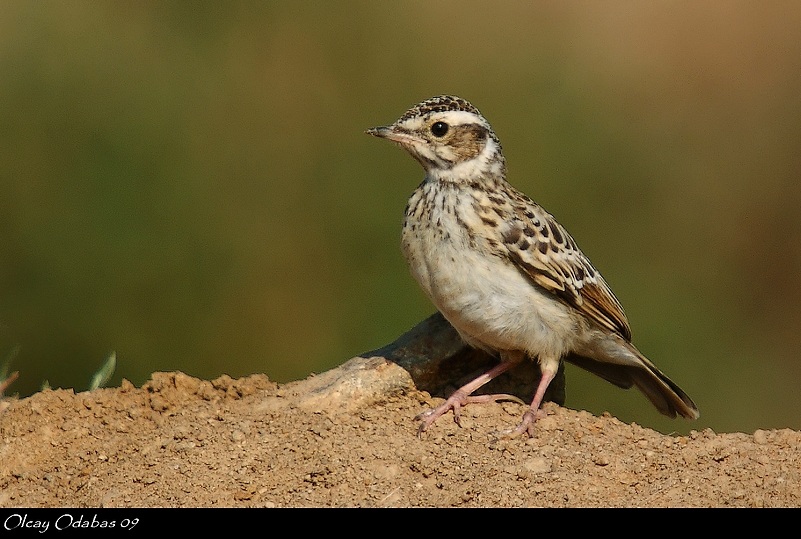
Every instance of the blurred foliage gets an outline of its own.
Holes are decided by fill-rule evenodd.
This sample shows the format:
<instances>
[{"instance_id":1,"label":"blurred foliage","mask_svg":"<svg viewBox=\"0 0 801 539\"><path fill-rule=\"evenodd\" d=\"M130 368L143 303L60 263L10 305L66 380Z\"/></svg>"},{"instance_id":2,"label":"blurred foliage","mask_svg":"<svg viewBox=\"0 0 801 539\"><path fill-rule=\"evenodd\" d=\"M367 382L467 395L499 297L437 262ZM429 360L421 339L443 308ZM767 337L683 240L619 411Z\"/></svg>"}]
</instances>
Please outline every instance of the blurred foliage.
<instances>
[{"instance_id":1,"label":"blurred foliage","mask_svg":"<svg viewBox=\"0 0 801 539\"><path fill-rule=\"evenodd\" d=\"M116 353L112 351L101 366L93 375L90 381L87 389L90 391L100 388L105 387L111 378L116 368Z\"/></svg>"},{"instance_id":2,"label":"blurred foliage","mask_svg":"<svg viewBox=\"0 0 801 539\"><path fill-rule=\"evenodd\" d=\"M568 405L670 431L801 427L801 402L797 397L801 252L801 5L794 2L451 2L71 2L7 0L0 9L0 356L19 345L16 388L23 396L39 389L42 380L81 390L100 357L115 349L119 358L112 385L124 377L140 386L153 370L180 370L202 378L263 372L278 382L301 378L389 342L434 310L409 276L397 246L405 198L423 178L419 166L399 150L363 135L364 128L393 121L410 105L433 94L457 92L484 111L504 143L513 183L548 208L566 225L607 278L628 311L637 345L698 402L703 417L694 423L662 419L636 392L624 392L576 369L568 369Z\"/></svg>"}]
</instances>

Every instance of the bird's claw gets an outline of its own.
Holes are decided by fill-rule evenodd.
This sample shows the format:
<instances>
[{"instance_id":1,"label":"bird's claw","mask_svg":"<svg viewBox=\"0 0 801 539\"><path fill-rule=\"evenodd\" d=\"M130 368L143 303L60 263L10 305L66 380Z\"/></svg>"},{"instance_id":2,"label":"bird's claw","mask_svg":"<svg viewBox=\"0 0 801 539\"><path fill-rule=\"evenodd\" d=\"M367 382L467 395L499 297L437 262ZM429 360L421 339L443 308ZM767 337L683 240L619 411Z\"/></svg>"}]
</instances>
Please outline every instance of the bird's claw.
<instances>
[{"instance_id":1,"label":"bird's claw","mask_svg":"<svg viewBox=\"0 0 801 539\"><path fill-rule=\"evenodd\" d=\"M418 436L422 435L438 418L445 414L450 410L453 410L455 424L461 427L461 408L469 404L505 401L510 401L525 404L520 398L509 394L495 394L470 396L457 389L444 403L437 407L423 412L417 415L414 419L422 421L418 429Z\"/></svg>"},{"instance_id":2,"label":"bird's claw","mask_svg":"<svg viewBox=\"0 0 801 539\"><path fill-rule=\"evenodd\" d=\"M499 438L507 439L508 438L513 438L525 433L530 437L534 437L534 426L537 420L541 419L547 416L547 411L540 409L535 410L530 407L524 414L520 424L514 428L496 432L495 435Z\"/></svg>"}]
</instances>

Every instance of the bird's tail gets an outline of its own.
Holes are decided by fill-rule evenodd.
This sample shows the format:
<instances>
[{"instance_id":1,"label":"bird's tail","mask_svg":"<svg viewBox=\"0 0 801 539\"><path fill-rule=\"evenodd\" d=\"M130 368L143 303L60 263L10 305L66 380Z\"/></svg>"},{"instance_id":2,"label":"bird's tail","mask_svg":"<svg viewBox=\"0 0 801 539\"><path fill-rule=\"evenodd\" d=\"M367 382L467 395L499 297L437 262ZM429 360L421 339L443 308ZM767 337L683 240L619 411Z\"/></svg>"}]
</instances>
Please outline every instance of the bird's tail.
<instances>
[{"instance_id":1,"label":"bird's tail","mask_svg":"<svg viewBox=\"0 0 801 539\"><path fill-rule=\"evenodd\" d=\"M566 360L622 388L628 388L635 386L648 398L661 413L669 417L674 418L678 415L688 419L697 419L700 414L698 408L689 396L676 384L665 375L649 360L630 343L621 341L621 343L633 357L627 357L624 361L615 353L615 361L599 360L574 354L567 356Z\"/></svg>"}]
</instances>

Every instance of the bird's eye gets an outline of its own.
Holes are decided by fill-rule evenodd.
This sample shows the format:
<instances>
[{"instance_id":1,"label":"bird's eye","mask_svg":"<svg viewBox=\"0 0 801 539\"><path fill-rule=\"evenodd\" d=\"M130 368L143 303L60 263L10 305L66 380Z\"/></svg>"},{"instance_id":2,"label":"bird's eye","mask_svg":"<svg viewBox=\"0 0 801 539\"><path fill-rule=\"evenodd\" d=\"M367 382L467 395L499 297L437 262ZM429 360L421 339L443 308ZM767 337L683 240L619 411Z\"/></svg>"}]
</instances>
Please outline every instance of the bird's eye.
<instances>
[{"instance_id":1,"label":"bird's eye","mask_svg":"<svg viewBox=\"0 0 801 539\"><path fill-rule=\"evenodd\" d=\"M430 129L432 134L436 137L443 137L448 132L449 128L448 124L440 121L441 122L436 122L432 125Z\"/></svg>"}]
</instances>

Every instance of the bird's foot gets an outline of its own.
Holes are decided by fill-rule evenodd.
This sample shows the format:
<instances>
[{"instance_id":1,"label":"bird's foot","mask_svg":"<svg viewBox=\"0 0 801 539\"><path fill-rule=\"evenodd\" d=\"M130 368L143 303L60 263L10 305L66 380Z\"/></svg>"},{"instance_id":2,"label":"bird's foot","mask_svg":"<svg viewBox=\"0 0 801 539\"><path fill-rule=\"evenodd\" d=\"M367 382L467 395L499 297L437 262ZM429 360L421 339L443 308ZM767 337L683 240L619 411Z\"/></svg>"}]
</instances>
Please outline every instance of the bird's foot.
<instances>
[{"instance_id":1,"label":"bird's foot","mask_svg":"<svg viewBox=\"0 0 801 539\"><path fill-rule=\"evenodd\" d=\"M454 420L461 428L461 408L469 404L505 401L512 401L524 404L522 400L512 395L506 394L477 395L473 396L467 394L460 389L453 393L444 403L437 407L417 415L414 419L422 421L418 429L418 435L420 435L430 427L437 419L451 410L453 410Z\"/></svg>"},{"instance_id":2,"label":"bird's foot","mask_svg":"<svg viewBox=\"0 0 801 539\"><path fill-rule=\"evenodd\" d=\"M525 433L527 433L529 437L534 437L534 426L537 420L547 416L546 410L529 408L524 414L520 423L516 428L504 430L496 433L499 438L513 438Z\"/></svg>"}]
</instances>

